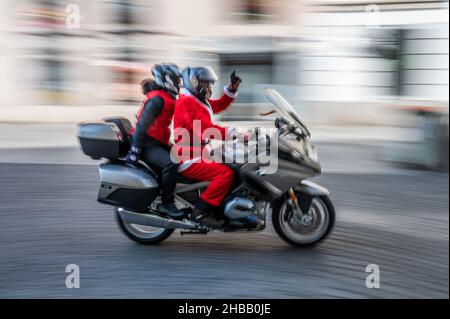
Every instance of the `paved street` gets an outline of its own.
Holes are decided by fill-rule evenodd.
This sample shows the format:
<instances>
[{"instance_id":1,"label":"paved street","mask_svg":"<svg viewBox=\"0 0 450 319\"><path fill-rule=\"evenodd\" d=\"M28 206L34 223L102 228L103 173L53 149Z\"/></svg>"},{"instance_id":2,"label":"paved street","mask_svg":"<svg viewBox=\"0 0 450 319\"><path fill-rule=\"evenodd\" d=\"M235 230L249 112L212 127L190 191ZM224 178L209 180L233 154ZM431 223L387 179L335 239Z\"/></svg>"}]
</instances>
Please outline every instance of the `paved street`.
<instances>
[{"instance_id":1,"label":"paved street","mask_svg":"<svg viewBox=\"0 0 450 319\"><path fill-rule=\"evenodd\" d=\"M400 170L395 167L385 173L380 168L377 172L365 173L361 168L368 164L360 154L354 165L360 171L355 174L347 170L325 173L316 180L331 190L338 214L335 230L327 240L313 249L293 249L279 239L270 225L264 232L181 236L177 233L160 245L151 247L141 246L129 240L118 230L111 208L97 203L98 172L96 166L61 164L78 152L74 148L49 149L4 149L0 151L0 157L9 156L11 161L23 157L53 160L59 157L59 164L34 164L0 163L0 298L72 297L179 298L203 297L224 298L256 297L279 298L337 297L354 298L448 298L448 250L449 246L448 175L434 172ZM362 153L370 160L374 154L367 154L357 146L322 144L322 162L331 163L334 156L346 162L345 154ZM79 264L81 272L81 289L67 289L65 285L65 266L72 263ZM365 284L365 267L369 264L378 264L381 272L381 289L366 289Z\"/></svg>"}]
</instances>

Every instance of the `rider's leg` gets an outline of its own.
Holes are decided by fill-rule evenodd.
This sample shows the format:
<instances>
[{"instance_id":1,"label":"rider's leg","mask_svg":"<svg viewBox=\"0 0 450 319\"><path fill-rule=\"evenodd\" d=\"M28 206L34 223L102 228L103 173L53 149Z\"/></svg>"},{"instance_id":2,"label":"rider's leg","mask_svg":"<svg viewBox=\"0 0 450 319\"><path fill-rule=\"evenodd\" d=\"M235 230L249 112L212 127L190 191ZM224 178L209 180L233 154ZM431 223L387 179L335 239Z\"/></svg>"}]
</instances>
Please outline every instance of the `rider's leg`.
<instances>
[{"instance_id":1,"label":"rider's leg","mask_svg":"<svg viewBox=\"0 0 450 319\"><path fill-rule=\"evenodd\" d=\"M178 170L178 165L171 161L170 155L168 147L162 145L156 141L150 141L146 146L143 156L143 159L152 166L156 166L158 168L161 175L161 198L162 204L159 208L161 211L166 213L173 217L179 217L183 215L183 213L177 209L174 203L174 194L176 186Z\"/></svg>"},{"instance_id":2,"label":"rider's leg","mask_svg":"<svg viewBox=\"0 0 450 319\"><path fill-rule=\"evenodd\" d=\"M212 209L219 207L232 186L234 178L234 173L231 168L223 164L215 163L204 163L200 162L198 163L194 163L182 172L183 175L188 178L199 181L211 181L207 188L202 194L194 210L193 217L198 219L209 227L219 227L223 224L211 217L210 216Z\"/></svg>"}]
</instances>

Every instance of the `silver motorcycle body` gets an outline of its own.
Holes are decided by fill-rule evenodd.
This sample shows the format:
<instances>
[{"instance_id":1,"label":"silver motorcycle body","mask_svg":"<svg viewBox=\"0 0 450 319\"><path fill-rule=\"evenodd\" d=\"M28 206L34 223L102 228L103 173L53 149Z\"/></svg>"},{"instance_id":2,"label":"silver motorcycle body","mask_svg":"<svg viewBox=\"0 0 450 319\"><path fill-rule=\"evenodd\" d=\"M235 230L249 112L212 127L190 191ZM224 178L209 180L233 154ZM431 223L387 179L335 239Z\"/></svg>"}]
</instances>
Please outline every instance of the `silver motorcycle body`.
<instances>
[{"instance_id":1,"label":"silver motorcycle body","mask_svg":"<svg viewBox=\"0 0 450 319\"><path fill-rule=\"evenodd\" d=\"M230 163L229 166L234 170L236 179L232 189L216 213L217 217L225 222L222 231L253 230L264 230L267 219L267 214L271 211L274 227L280 237L295 246L315 245L329 234L334 224L334 209L330 199L328 190L317 184L306 180L321 173L320 163L315 148L309 141L310 133L288 102L274 89L265 89L265 95L276 108L277 117L275 121L276 132L271 136L262 134L256 138L256 149L248 149L247 161L240 163ZM78 137L83 152L95 159L105 158L107 161L99 165L100 184L97 198L100 203L114 206L118 223L123 232L132 239L143 244L153 244L164 240L176 229L182 229L182 234L191 233L205 234L211 230L189 219L192 209L208 182L194 182L180 176L175 193L176 203L185 213L185 217L175 220L157 211L160 191L160 181L156 172L142 162L136 167L128 166L124 160L130 142L128 135L131 124L126 118L108 118L100 122L79 124ZM267 154L275 144L277 167L275 172L268 172L267 163L259 159L267 159ZM255 225L249 222L250 215L262 222ZM270 141L270 147L260 141Z\"/></svg>"}]
</instances>

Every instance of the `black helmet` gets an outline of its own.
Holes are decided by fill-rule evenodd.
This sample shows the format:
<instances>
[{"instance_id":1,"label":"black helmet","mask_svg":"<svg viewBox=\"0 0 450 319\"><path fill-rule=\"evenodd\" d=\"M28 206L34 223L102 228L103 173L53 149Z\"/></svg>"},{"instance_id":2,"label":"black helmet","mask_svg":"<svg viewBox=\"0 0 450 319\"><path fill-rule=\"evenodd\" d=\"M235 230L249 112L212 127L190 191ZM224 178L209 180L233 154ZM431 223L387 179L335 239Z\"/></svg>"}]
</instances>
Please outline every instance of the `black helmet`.
<instances>
[{"instance_id":1,"label":"black helmet","mask_svg":"<svg viewBox=\"0 0 450 319\"><path fill-rule=\"evenodd\" d=\"M170 93L175 96L179 94L179 91L181 87L181 76L182 74L180 68L175 64L156 64L152 69L152 74L154 78L157 85L166 90Z\"/></svg>"},{"instance_id":2,"label":"black helmet","mask_svg":"<svg viewBox=\"0 0 450 319\"><path fill-rule=\"evenodd\" d=\"M183 86L192 94L197 97L201 99L203 98L206 92L205 88L207 84L212 84L218 80L217 75L211 67L197 67L191 68L187 67L189 68L184 69L182 74L183 82Z\"/></svg>"}]
</instances>

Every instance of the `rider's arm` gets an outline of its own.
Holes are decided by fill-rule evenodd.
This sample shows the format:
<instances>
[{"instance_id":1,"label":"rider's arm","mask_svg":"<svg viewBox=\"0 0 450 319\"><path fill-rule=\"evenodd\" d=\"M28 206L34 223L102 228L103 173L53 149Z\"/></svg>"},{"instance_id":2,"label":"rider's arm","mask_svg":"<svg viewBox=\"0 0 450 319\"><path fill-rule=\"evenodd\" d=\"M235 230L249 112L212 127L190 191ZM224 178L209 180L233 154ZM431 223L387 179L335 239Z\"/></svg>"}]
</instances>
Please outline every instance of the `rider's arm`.
<instances>
[{"instance_id":1,"label":"rider's arm","mask_svg":"<svg viewBox=\"0 0 450 319\"><path fill-rule=\"evenodd\" d=\"M219 113L227 109L237 96L237 92L235 93L231 92L227 87L224 87L224 93L220 98L216 99L209 99L208 101L210 104L214 113Z\"/></svg>"},{"instance_id":2,"label":"rider's arm","mask_svg":"<svg viewBox=\"0 0 450 319\"><path fill-rule=\"evenodd\" d=\"M152 124L160 113L162 112L164 106L164 102L162 98L158 96L155 96L147 101L145 105L144 104L144 109L140 118L136 125L136 129L133 138L133 146L140 148L142 147L146 138L148 129Z\"/></svg>"},{"instance_id":3,"label":"rider's arm","mask_svg":"<svg viewBox=\"0 0 450 319\"><path fill-rule=\"evenodd\" d=\"M235 134L235 128L233 127L225 127L214 123L211 118L210 115L205 112L204 116L201 117L201 128L204 133L206 129L211 128L217 129L220 133L221 140L226 140L231 139L233 134ZM205 138L215 138L212 136L202 136Z\"/></svg>"}]
</instances>

